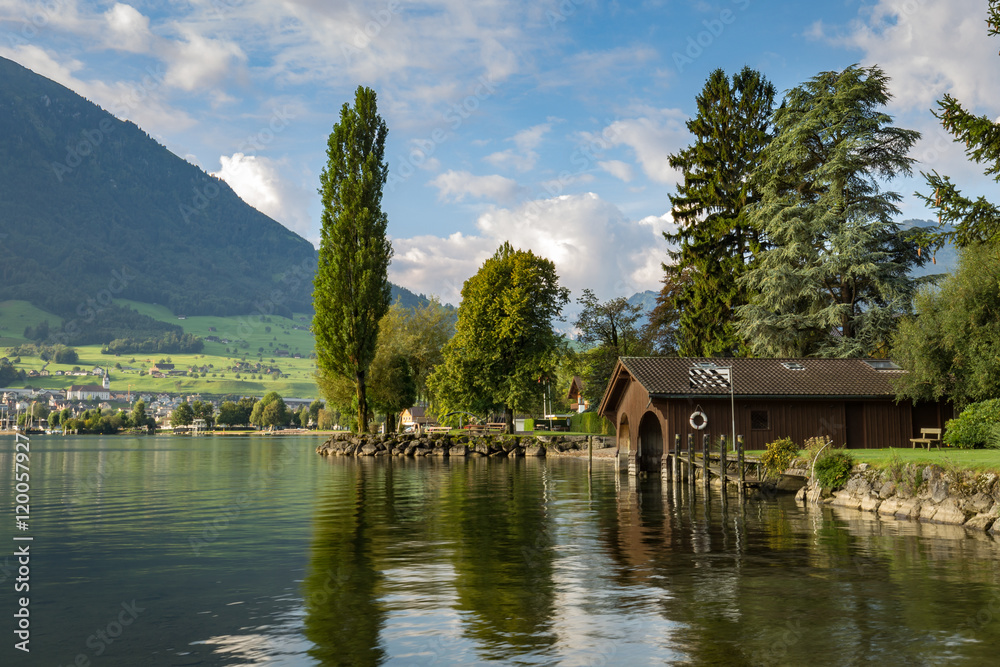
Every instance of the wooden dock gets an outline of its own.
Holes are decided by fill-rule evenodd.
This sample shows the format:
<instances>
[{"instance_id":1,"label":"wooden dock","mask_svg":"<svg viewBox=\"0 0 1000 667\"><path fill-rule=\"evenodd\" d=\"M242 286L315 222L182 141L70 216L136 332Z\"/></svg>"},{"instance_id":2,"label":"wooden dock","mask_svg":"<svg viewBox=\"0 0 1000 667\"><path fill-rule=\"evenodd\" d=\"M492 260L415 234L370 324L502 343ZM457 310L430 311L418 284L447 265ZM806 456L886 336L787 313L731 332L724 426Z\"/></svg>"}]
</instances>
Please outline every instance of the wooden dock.
<instances>
[{"instance_id":1,"label":"wooden dock","mask_svg":"<svg viewBox=\"0 0 1000 667\"><path fill-rule=\"evenodd\" d=\"M661 469L663 480L676 483L687 482L694 487L699 470L702 482L706 489L710 487L713 479L720 480L723 491L727 490L728 484L735 484L741 496L747 489L757 488L763 484L766 472L760 459L744 456L742 435L737 437L736 447L730 450L724 437L720 438L718 451L712 451L707 433L703 439L701 450L697 452L694 435L688 435L686 448L681 448L681 437L678 433L674 438L674 446L663 455Z\"/></svg>"}]
</instances>

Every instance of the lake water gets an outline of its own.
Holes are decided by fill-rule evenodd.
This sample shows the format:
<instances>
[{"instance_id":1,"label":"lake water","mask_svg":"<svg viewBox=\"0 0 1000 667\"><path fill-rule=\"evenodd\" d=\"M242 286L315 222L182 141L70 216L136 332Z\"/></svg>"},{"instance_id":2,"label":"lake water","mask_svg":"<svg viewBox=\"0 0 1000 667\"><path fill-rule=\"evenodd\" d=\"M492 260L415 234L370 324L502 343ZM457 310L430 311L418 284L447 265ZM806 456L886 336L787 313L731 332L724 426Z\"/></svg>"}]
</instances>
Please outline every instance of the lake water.
<instances>
[{"instance_id":1,"label":"lake water","mask_svg":"<svg viewBox=\"0 0 1000 667\"><path fill-rule=\"evenodd\" d=\"M317 437L32 437L30 530L14 529L13 438L0 439L0 482L4 635L0 665L229 665L514 664L518 665L771 664L994 665L1000 640L1000 546L983 536L967 537L961 528L878 520L867 514L802 508L789 498L727 503L656 482L633 485L600 460L589 476L585 460L324 459L314 453ZM30 536L30 656L14 650L14 559L15 536Z\"/></svg>"}]
</instances>

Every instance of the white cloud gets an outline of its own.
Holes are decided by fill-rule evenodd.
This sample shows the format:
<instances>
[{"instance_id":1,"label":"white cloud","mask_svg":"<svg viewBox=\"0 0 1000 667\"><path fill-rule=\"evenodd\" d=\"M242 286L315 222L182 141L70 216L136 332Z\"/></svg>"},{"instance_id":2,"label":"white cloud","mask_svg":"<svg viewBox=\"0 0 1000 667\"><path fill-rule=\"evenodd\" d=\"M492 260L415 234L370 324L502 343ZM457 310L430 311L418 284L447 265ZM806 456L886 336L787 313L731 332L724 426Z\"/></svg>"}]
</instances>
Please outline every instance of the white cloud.
<instances>
[{"instance_id":1,"label":"white cloud","mask_svg":"<svg viewBox=\"0 0 1000 667\"><path fill-rule=\"evenodd\" d=\"M459 202L464 200L466 196L491 200L501 203L513 203L518 197L522 190L516 181L499 175L476 176L466 171L460 171L448 170L437 177L429 183L439 189L439 196L442 200Z\"/></svg>"},{"instance_id":2,"label":"white cloud","mask_svg":"<svg viewBox=\"0 0 1000 667\"><path fill-rule=\"evenodd\" d=\"M139 53L145 53L149 51L155 39L151 31L149 18L143 15L133 7L121 3L117 3L104 14L107 32L104 36L105 44L110 48Z\"/></svg>"},{"instance_id":3,"label":"white cloud","mask_svg":"<svg viewBox=\"0 0 1000 667\"><path fill-rule=\"evenodd\" d=\"M982 173L982 167L967 160L962 144L954 142L928 110L937 108L937 101L948 92L974 113L995 116L1000 109L1000 74L996 38L987 34L985 5L979 0L952 0L948 2L923 0L880 0L869 6L862 5L857 18L844 27L816 21L805 36L863 53L862 64L880 66L890 78L889 89L893 97L887 109L895 116L895 124L920 131L924 135L909 154L918 161L914 169L927 172L933 169L952 177L965 194L993 196L996 184ZM926 185L921 176L894 181L891 188L904 194L901 217L936 218L936 213L914 198L904 195L915 190L926 192Z\"/></svg>"},{"instance_id":4,"label":"white cloud","mask_svg":"<svg viewBox=\"0 0 1000 667\"><path fill-rule=\"evenodd\" d=\"M645 174L654 181L664 184L673 184L679 182L682 177L681 173L669 166L669 155L676 152L685 146L690 138L685 126L687 116L678 109L663 109L639 108L636 117L615 121L606 128L598 142L602 141L613 146L623 145L632 149Z\"/></svg>"},{"instance_id":5,"label":"white cloud","mask_svg":"<svg viewBox=\"0 0 1000 667\"><path fill-rule=\"evenodd\" d=\"M659 264L666 259L666 247L661 234L670 216L646 218L638 222L627 219L617 207L592 193L525 202L515 208L494 208L479 216L476 235L453 234L444 238L433 236L393 239L395 254L390 269L390 279L413 290L439 296L446 302L458 304L462 285L504 241L552 260L555 264L562 284L572 290L574 298L589 287L602 299L658 288L662 272Z\"/></svg>"},{"instance_id":6,"label":"white cloud","mask_svg":"<svg viewBox=\"0 0 1000 667\"><path fill-rule=\"evenodd\" d=\"M975 106L985 105L995 109L1000 105L1000 70L997 66L997 42L987 34L985 4L980 0L950 0L946 2L931 2L924 0L881 0L875 4L862 10L861 16L841 32L819 23L810 30L809 35L839 45L863 50L866 62L880 65L892 79L891 86L895 108L924 110L936 106L935 101L945 93L950 93L966 103Z\"/></svg>"},{"instance_id":7,"label":"white cloud","mask_svg":"<svg viewBox=\"0 0 1000 667\"><path fill-rule=\"evenodd\" d=\"M552 128L552 123L544 123L525 129L506 140L515 143L516 149L508 149L491 154L484 158L485 161L499 167L512 167L521 172L529 171L534 168L540 155L533 149L538 147L544 136Z\"/></svg>"},{"instance_id":8,"label":"white cloud","mask_svg":"<svg viewBox=\"0 0 1000 667\"><path fill-rule=\"evenodd\" d=\"M598 166L606 172L627 183L632 181L634 175L632 166L624 162L617 160L611 160L607 161L599 161Z\"/></svg>"},{"instance_id":9,"label":"white cloud","mask_svg":"<svg viewBox=\"0 0 1000 667\"><path fill-rule=\"evenodd\" d=\"M289 181L285 176L287 165L264 157L236 153L231 156L220 156L221 169L213 175L223 179L246 203L279 222L286 227L313 242L317 241L315 230L319 225L310 218L307 206L309 201L304 187Z\"/></svg>"},{"instance_id":10,"label":"white cloud","mask_svg":"<svg viewBox=\"0 0 1000 667\"><path fill-rule=\"evenodd\" d=\"M230 41L208 38L188 28L182 28L183 41L172 43L168 49L170 53L166 59L169 64L165 81L170 85L186 91L208 89L232 76L246 62L247 57L238 45Z\"/></svg>"}]
</instances>

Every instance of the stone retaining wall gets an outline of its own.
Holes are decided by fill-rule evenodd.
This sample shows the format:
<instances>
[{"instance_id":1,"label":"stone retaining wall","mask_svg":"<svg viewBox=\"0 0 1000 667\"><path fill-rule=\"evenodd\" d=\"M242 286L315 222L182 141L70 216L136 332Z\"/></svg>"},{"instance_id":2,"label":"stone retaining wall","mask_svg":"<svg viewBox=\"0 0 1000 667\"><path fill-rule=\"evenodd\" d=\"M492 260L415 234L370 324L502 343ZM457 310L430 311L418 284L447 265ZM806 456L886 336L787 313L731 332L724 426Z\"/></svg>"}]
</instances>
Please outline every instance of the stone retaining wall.
<instances>
[{"instance_id":1,"label":"stone retaining wall","mask_svg":"<svg viewBox=\"0 0 1000 667\"><path fill-rule=\"evenodd\" d=\"M946 469L938 465L919 466L910 464L891 470L878 470L861 463L852 470L851 476L844 488L831 493L821 489L812 481L797 494L797 500L875 512L881 515L945 524L962 525L970 529L1000 535L1000 477L996 473Z\"/></svg>"},{"instance_id":2,"label":"stone retaining wall","mask_svg":"<svg viewBox=\"0 0 1000 667\"><path fill-rule=\"evenodd\" d=\"M565 436L557 435L516 437L496 434L475 436L471 435L425 434L419 436L412 434L379 434L363 435L343 433L336 434L317 448L317 453L324 455L357 456L432 456L449 457L453 456L470 457L476 456L499 457L541 456L575 450L586 451L592 442L594 449L603 449L614 445L614 438L607 436Z\"/></svg>"}]
</instances>

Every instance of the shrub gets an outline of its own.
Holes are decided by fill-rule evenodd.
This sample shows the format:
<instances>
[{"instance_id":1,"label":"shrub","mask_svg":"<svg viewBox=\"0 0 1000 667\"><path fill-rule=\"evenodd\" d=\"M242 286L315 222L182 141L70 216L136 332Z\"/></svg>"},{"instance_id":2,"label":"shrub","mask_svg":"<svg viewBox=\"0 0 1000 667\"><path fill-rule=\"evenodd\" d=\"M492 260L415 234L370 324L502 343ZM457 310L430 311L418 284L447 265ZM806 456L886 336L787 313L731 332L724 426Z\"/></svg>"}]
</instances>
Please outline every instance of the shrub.
<instances>
[{"instance_id":1,"label":"shrub","mask_svg":"<svg viewBox=\"0 0 1000 667\"><path fill-rule=\"evenodd\" d=\"M534 431L535 420L532 418L526 418L524 422L524 431Z\"/></svg>"},{"instance_id":2,"label":"shrub","mask_svg":"<svg viewBox=\"0 0 1000 667\"><path fill-rule=\"evenodd\" d=\"M798 446L789 438L787 437L767 444L761 459L766 471L769 476L776 477L785 472L795 459L798 453Z\"/></svg>"},{"instance_id":3,"label":"shrub","mask_svg":"<svg viewBox=\"0 0 1000 667\"><path fill-rule=\"evenodd\" d=\"M814 470L817 479L823 488L836 489L846 484L851 470L854 464L853 458L843 450L826 450L815 463Z\"/></svg>"},{"instance_id":4,"label":"shrub","mask_svg":"<svg viewBox=\"0 0 1000 667\"><path fill-rule=\"evenodd\" d=\"M992 425L988 434L987 447L991 448L1000 449L1000 423Z\"/></svg>"},{"instance_id":5,"label":"shrub","mask_svg":"<svg viewBox=\"0 0 1000 667\"><path fill-rule=\"evenodd\" d=\"M591 411L572 415L569 421L569 427L571 431L578 432L602 435L606 435L613 434L613 426L611 423L596 412Z\"/></svg>"},{"instance_id":6,"label":"shrub","mask_svg":"<svg viewBox=\"0 0 1000 667\"><path fill-rule=\"evenodd\" d=\"M994 426L1000 423L1000 399L993 399L968 405L957 418L950 420L946 423L946 431L943 437L944 443L958 448L969 449L988 446L995 447L1000 447L1000 443L996 443L995 439L991 439L991 432Z\"/></svg>"},{"instance_id":7,"label":"shrub","mask_svg":"<svg viewBox=\"0 0 1000 667\"><path fill-rule=\"evenodd\" d=\"M807 453L810 463L816 460L817 456L822 452L829 448L828 446L833 442L828 436L817 436L806 440L803 446Z\"/></svg>"}]
</instances>

